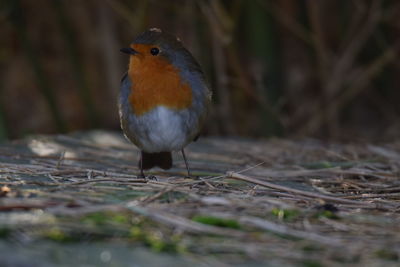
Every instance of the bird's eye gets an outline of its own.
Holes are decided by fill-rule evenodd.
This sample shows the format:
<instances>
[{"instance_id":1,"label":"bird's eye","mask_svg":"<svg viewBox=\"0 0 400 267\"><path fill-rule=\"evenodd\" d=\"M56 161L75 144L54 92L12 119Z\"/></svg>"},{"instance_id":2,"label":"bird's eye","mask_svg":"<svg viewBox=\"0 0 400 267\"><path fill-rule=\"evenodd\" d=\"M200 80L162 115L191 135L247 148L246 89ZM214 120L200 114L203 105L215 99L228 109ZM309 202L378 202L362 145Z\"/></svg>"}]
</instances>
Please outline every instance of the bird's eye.
<instances>
[{"instance_id":1,"label":"bird's eye","mask_svg":"<svg viewBox=\"0 0 400 267\"><path fill-rule=\"evenodd\" d=\"M155 48L151 48L150 53L155 56L159 54L159 52L160 52L158 48L154 47Z\"/></svg>"}]
</instances>

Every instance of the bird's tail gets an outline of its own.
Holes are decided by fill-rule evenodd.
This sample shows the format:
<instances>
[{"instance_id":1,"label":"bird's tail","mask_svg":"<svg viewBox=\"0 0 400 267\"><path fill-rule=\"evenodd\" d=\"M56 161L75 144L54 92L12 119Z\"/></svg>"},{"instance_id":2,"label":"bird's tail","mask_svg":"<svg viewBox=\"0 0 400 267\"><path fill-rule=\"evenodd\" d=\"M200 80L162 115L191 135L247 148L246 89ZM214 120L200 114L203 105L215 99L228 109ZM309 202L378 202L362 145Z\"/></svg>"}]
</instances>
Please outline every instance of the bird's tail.
<instances>
[{"instance_id":1,"label":"bird's tail","mask_svg":"<svg viewBox=\"0 0 400 267\"><path fill-rule=\"evenodd\" d=\"M170 169L172 166L172 157L171 152L167 152L149 153L142 151L141 154L142 159L142 163L139 160L139 168L141 167L140 164L142 164L142 168L145 170L147 170L157 166L165 170Z\"/></svg>"}]
</instances>

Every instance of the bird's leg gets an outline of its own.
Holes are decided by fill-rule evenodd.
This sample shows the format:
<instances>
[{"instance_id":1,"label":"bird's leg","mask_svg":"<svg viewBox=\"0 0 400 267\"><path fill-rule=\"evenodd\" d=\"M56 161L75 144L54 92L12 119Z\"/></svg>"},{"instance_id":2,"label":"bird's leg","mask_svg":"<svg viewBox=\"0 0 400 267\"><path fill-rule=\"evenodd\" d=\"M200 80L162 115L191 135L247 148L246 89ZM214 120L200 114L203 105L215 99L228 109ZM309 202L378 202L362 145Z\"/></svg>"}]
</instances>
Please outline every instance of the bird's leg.
<instances>
[{"instance_id":1,"label":"bird's leg","mask_svg":"<svg viewBox=\"0 0 400 267\"><path fill-rule=\"evenodd\" d=\"M184 161L186 166L188 177L191 177L191 173L190 170L186 157L184 150L183 148L182 150L181 150Z\"/></svg>"},{"instance_id":2,"label":"bird's leg","mask_svg":"<svg viewBox=\"0 0 400 267\"><path fill-rule=\"evenodd\" d=\"M145 178L145 176L143 170L143 151L141 151L140 162L139 160L140 171L140 175L139 173L138 178Z\"/></svg>"},{"instance_id":3,"label":"bird's leg","mask_svg":"<svg viewBox=\"0 0 400 267\"><path fill-rule=\"evenodd\" d=\"M157 180L156 176L152 175L149 175L146 179L146 177L143 170L143 153L145 152L141 151L141 156L139 162L140 173L137 177L137 178L142 179L154 180L158 181Z\"/></svg>"}]
</instances>

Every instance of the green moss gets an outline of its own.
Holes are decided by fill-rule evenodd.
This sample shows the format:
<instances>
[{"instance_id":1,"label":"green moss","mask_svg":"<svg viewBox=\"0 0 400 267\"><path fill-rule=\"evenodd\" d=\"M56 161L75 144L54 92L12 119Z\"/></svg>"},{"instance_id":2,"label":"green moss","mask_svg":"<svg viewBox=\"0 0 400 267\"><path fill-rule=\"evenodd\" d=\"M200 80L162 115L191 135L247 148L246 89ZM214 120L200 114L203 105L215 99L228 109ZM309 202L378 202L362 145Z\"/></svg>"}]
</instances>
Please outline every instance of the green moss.
<instances>
[{"instance_id":1,"label":"green moss","mask_svg":"<svg viewBox=\"0 0 400 267\"><path fill-rule=\"evenodd\" d=\"M382 249L375 251L375 253L374 253L376 257L386 260L397 261L399 260L399 255L394 251L386 249Z\"/></svg>"},{"instance_id":2,"label":"green moss","mask_svg":"<svg viewBox=\"0 0 400 267\"><path fill-rule=\"evenodd\" d=\"M105 213L99 212L95 213L92 213L85 216L81 219L82 222L87 224L98 225L102 225L106 223L109 218L108 217Z\"/></svg>"},{"instance_id":3,"label":"green moss","mask_svg":"<svg viewBox=\"0 0 400 267\"><path fill-rule=\"evenodd\" d=\"M323 251L324 249L324 247L315 245L316 244L309 244L302 247L303 251L308 252L316 252Z\"/></svg>"},{"instance_id":4,"label":"green moss","mask_svg":"<svg viewBox=\"0 0 400 267\"><path fill-rule=\"evenodd\" d=\"M301 166L307 169L318 169L333 168L338 167L346 169L346 168L350 168L361 163L366 163L371 162L373 161L368 161L354 162L350 161L340 162L332 162L324 161L320 161L318 162L314 162L301 164Z\"/></svg>"},{"instance_id":5,"label":"green moss","mask_svg":"<svg viewBox=\"0 0 400 267\"><path fill-rule=\"evenodd\" d=\"M233 186L235 185L239 186L243 185L247 185L247 182L239 180L227 178L223 181L226 183Z\"/></svg>"},{"instance_id":6,"label":"green moss","mask_svg":"<svg viewBox=\"0 0 400 267\"><path fill-rule=\"evenodd\" d=\"M11 229L7 228L0 228L0 238L5 238L9 237L11 233Z\"/></svg>"},{"instance_id":7,"label":"green moss","mask_svg":"<svg viewBox=\"0 0 400 267\"><path fill-rule=\"evenodd\" d=\"M116 193L112 194L111 194L106 198L114 202L118 203L121 201L132 200L141 197L150 195L149 194L149 192L135 191L129 190L125 190L127 191L120 191Z\"/></svg>"},{"instance_id":8,"label":"green moss","mask_svg":"<svg viewBox=\"0 0 400 267\"><path fill-rule=\"evenodd\" d=\"M129 219L128 216L127 216L123 214L117 214L115 215L110 217L110 219L111 221L116 223L125 224L129 223Z\"/></svg>"},{"instance_id":9,"label":"green moss","mask_svg":"<svg viewBox=\"0 0 400 267\"><path fill-rule=\"evenodd\" d=\"M131 226L129 233L130 237L134 238L135 239L141 239L143 235L142 229L141 228L137 226L133 226L132 228Z\"/></svg>"},{"instance_id":10,"label":"green moss","mask_svg":"<svg viewBox=\"0 0 400 267\"><path fill-rule=\"evenodd\" d=\"M224 173L208 171L194 171L196 172L192 172L192 177L208 177L206 176L214 177L223 176L224 174ZM183 175L185 176L187 173L186 172L182 172Z\"/></svg>"},{"instance_id":11,"label":"green moss","mask_svg":"<svg viewBox=\"0 0 400 267\"><path fill-rule=\"evenodd\" d=\"M305 260L302 262L302 266L307 267L320 267L324 266L319 262L314 260Z\"/></svg>"},{"instance_id":12,"label":"green moss","mask_svg":"<svg viewBox=\"0 0 400 267\"><path fill-rule=\"evenodd\" d=\"M299 216L300 215L300 211L291 209L282 209L274 208L271 212L272 214L280 219L286 220L289 221L293 220Z\"/></svg>"},{"instance_id":13,"label":"green moss","mask_svg":"<svg viewBox=\"0 0 400 267\"><path fill-rule=\"evenodd\" d=\"M175 246L175 244L166 240L163 239L161 235L157 235L156 233L151 233L147 235L146 236L146 242L154 251L159 252L174 252L176 251Z\"/></svg>"},{"instance_id":14,"label":"green moss","mask_svg":"<svg viewBox=\"0 0 400 267\"><path fill-rule=\"evenodd\" d=\"M166 237L159 232L149 231L137 226L135 226L130 229L130 235L133 240L137 241L142 242L156 252L177 252L181 253L186 251L185 247L180 244L181 239L178 235L173 235L170 237Z\"/></svg>"},{"instance_id":15,"label":"green moss","mask_svg":"<svg viewBox=\"0 0 400 267\"><path fill-rule=\"evenodd\" d=\"M81 218L81 221L86 224L95 225L99 226L104 225L110 223L124 224L128 224L130 221L130 219L128 215L124 214L108 212L95 212L97 213L92 213L85 216Z\"/></svg>"},{"instance_id":16,"label":"green moss","mask_svg":"<svg viewBox=\"0 0 400 267\"><path fill-rule=\"evenodd\" d=\"M222 227L237 229L241 228L239 223L236 220L221 218L210 216L200 216L200 215L192 218L192 220L203 224L211 225L215 226Z\"/></svg>"},{"instance_id":17,"label":"green moss","mask_svg":"<svg viewBox=\"0 0 400 267\"><path fill-rule=\"evenodd\" d=\"M333 212L328 210L321 210L323 211L319 211L314 214L315 219L316 218L320 218L323 217L331 219L338 220L341 218Z\"/></svg>"},{"instance_id":18,"label":"green moss","mask_svg":"<svg viewBox=\"0 0 400 267\"><path fill-rule=\"evenodd\" d=\"M187 199L187 195L183 193L179 192L169 192L165 194L163 194L163 195L160 199L161 202L171 202L179 200L183 200Z\"/></svg>"},{"instance_id":19,"label":"green moss","mask_svg":"<svg viewBox=\"0 0 400 267\"><path fill-rule=\"evenodd\" d=\"M303 167L304 167L308 169L318 169L331 168L338 165L326 161L322 161L320 162L307 163L300 165Z\"/></svg>"},{"instance_id":20,"label":"green moss","mask_svg":"<svg viewBox=\"0 0 400 267\"><path fill-rule=\"evenodd\" d=\"M44 237L53 241L64 243L67 242L74 242L79 241L79 239L58 228L51 228L50 230L44 233Z\"/></svg>"}]
</instances>

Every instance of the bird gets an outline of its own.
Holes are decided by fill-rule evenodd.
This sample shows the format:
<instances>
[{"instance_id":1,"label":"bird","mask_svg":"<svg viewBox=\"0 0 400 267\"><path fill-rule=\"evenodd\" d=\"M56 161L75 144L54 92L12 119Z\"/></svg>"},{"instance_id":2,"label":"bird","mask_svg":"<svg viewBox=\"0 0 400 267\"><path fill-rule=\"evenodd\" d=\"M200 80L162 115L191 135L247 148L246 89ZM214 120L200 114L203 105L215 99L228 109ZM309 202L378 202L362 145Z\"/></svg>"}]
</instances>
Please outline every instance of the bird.
<instances>
[{"instance_id":1,"label":"bird","mask_svg":"<svg viewBox=\"0 0 400 267\"><path fill-rule=\"evenodd\" d=\"M144 171L157 166L167 171L173 164L171 152L181 151L187 171L187 176L191 178L191 173L185 153L184 148L190 143L197 140L207 117L211 101L211 89L206 81L205 76L199 64L190 52L185 48L180 39L168 32L155 28L151 28L138 35L127 48L121 48L120 51L129 55L128 69L121 80L118 102L118 107L121 127L125 137L140 149L141 153L138 165L140 173L137 177L145 178Z\"/></svg>"}]
</instances>

